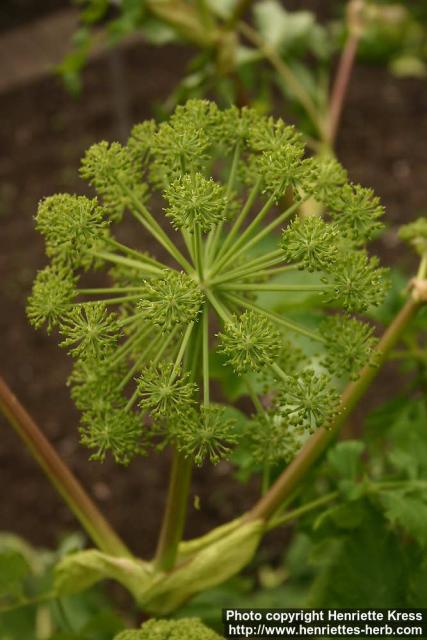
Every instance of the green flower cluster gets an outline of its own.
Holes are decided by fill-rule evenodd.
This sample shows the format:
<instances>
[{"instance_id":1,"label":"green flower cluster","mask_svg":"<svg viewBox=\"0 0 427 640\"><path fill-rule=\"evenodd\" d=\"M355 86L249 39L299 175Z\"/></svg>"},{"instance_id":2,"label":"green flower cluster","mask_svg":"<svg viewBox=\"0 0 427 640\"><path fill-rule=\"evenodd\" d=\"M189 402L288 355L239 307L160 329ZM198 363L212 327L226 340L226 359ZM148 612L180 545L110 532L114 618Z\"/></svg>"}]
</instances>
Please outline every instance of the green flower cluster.
<instances>
[{"instance_id":1,"label":"green flower cluster","mask_svg":"<svg viewBox=\"0 0 427 640\"><path fill-rule=\"evenodd\" d=\"M220 110L213 103L197 99L177 108L169 120L158 125L153 120L135 126L126 145L102 142L91 147L83 159L81 174L96 190L97 198L60 194L41 201L36 218L36 227L44 237L50 264L37 275L28 304L28 317L35 327L57 328L61 346L67 349L75 362L69 381L72 396L82 414L81 439L99 461L109 452L122 464L153 447L171 444L197 464L225 459L244 435L225 406L211 402L212 353L216 351L247 387L255 412L247 430L255 459L269 464L280 459L290 460L315 429L332 424L340 407L336 378L351 377L372 358L375 345L372 328L348 315L381 303L386 289L385 273L375 257L368 257L365 244L380 228L381 205L370 190L348 183L345 170L332 158L307 158L301 136L294 128L249 108ZM286 309L287 292L309 291L318 296L313 318L318 318L323 307L335 308L318 330L264 304L261 292L277 292L281 309ZM116 232L124 215L132 217L153 247L153 255L141 251L137 230L125 244ZM324 206L324 216L300 217L299 208L309 197ZM297 336L316 342L316 359L295 345Z\"/></svg>"},{"instance_id":2,"label":"green flower cluster","mask_svg":"<svg viewBox=\"0 0 427 640\"><path fill-rule=\"evenodd\" d=\"M115 636L114 640L220 640L220 636L212 630L204 625L198 618L183 618L175 620L160 620L152 619L144 623L140 629L123 631L119 635Z\"/></svg>"}]
</instances>

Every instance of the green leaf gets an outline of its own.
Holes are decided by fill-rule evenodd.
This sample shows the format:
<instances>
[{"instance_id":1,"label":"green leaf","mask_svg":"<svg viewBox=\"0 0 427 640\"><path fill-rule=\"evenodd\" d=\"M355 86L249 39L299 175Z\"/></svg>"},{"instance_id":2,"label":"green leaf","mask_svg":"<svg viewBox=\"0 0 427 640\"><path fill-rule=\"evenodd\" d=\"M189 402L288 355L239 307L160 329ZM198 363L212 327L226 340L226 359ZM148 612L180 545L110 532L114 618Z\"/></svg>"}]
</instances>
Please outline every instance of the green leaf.
<instances>
[{"instance_id":1,"label":"green leaf","mask_svg":"<svg viewBox=\"0 0 427 640\"><path fill-rule=\"evenodd\" d=\"M291 48L296 44L302 42L308 46L308 39L312 31L315 24L314 16L310 11L287 12L277 0L265 0L264 2L256 4L254 10L255 22L261 35L272 47L287 50Z\"/></svg>"},{"instance_id":2,"label":"green leaf","mask_svg":"<svg viewBox=\"0 0 427 640\"><path fill-rule=\"evenodd\" d=\"M361 501L346 503L332 507L321 513L314 523L314 528L319 529L323 528L326 532L326 535L329 531L333 535L335 529L348 530L352 530L356 529L362 525L366 515L366 511Z\"/></svg>"},{"instance_id":3,"label":"green leaf","mask_svg":"<svg viewBox=\"0 0 427 640\"><path fill-rule=\"evenodd\" d=\"M406 77L425 78L427 74L427 65L423 60L416 56L407 54L408 55L402 55L391 61L390 68L393 74L399 78Z\"/></svg>"},{"instance_id":4,"label":"green leaf","mask_svg":"<svg viewBox=\"0 0 427 640\"><path fill-rule=\"evenodd\" d=\"M411 574L409 579L408 600L408 606L415 607L425 607L425 603L427 602L427 562L425 558L422 564L417 566Z\"/></svg>"},{"instance_id":5,"label":"green leaf","mask_svg":"<svg viewBox=\"0 0 427 640\"><path fill-rule=\"evenodd\" d=\"M380 502L384 509L386 517L394 527L402 529L412 537L424 548L427 544L427 503L425 495L409 495L404 491L388 491L380 494Z\"/></svg>"},{"instance_id":6,"label":"green leaf","mask_svg":"<svg viewBox=\"0 0 427 640\"><path fill-rule=\"evenodd\" d=\"M383 519L372 510L367 509L363 524L357 529L351 531L350 535L339 537L330 559L313 584L310 594L308 607L380 607L401 606L405 599L406 586L405 581L405 554L394 535L385 528Z\"/></svg>"},{"instance_id":7,"label":"green leaf","mask_svg":"<svg viewBox=\"0 0 427 640\"><path fill-rule=\"evenodd\" d=\"M365 449L365 445L362 441L350 440L348 441L340 442L329 451L327 459L332 472L336 474L341 478L355 480L360 474L362 470L362 465L361 456Z\"/></svg>"},{"instance_id":8,"label":"green leaf","mask_svg":"<svg viewBox=\"0 0 427 640\"><path fill-rule=\"evenodd\" d=\"M24 580L30 573L30 568L27 561L21 553L12 549L6 549L0 553L0 599L6 597L19 598L24 595Z\"/></svg>"},{"instance_id":9,"label":"green leaf","mask_svg":"<svg viewBox=\"0 0 427 640\"><path fill-rule=\"evenodd\" d=\"M427 413L426 404L423 398L415 399L399 396L381 407L368 418L368 432L372 449L375 445L382 451L385 445L387 449L387 459L395 469L409 478L414 479L427 477Z\"/></svg>"}]
</instances>

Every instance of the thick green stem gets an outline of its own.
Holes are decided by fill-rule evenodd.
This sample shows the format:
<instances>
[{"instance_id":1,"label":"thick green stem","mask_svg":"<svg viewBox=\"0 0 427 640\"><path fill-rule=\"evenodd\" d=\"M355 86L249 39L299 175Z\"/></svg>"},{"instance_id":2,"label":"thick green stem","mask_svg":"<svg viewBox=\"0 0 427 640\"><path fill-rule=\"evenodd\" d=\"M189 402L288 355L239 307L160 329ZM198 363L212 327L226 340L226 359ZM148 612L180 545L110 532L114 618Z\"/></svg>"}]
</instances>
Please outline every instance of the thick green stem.
<instances>
[{"instance_id":1,"label":"thick green stem","mask_svg":"<svg viewBox=\"0 0 427 640\"><path fill-rule=\"evenodd\" d=\"M168 493L154 562L157 569L164 571L172 569L175 563L178 547L183 535L191 480L192 464L191 458L184 457L178 450L174 449ZM199 354L201 329L199 323L192 332L187 330L184 340L188 346L184 355L184 368L189 371L190 379L194 380L197 375L197 365Z\"/></svg>"},{"instance_id":2,"label":"thick green stem","mask_svg":"<svg viewBox=\"0 0 427 640\"><path fill-rule=\"evenodd\" d=\"M209 385L210 381L209 376L209 308L206 304L203 313L203 341L202 345L203 373L203 392L204 406L208 406L210 401L210 393Z\"/></svg>"},{"instance_id":3,"label":"thick green stem","mask_svg":"<svg viewBox=\"0 0 427 640\"><path fill-rule=\"evenodd\" d=\"M11 391L4 380L0 376L0 409L13 427L32 455L94 543L101 551L118 557L132 555L123 542L109 524L67 466L63 462L34 421Z\"/></svg>"},{"instance_id":4,"label":"thick green stem","mask_svg":"<svg viewBox=\"0 0 427 640\"><path fill-rule=\"evenodd\" d=\"M329 430L320 427L308 440L299 453L283 472L272 486L268 492L253 508L247 515L248 520L264 519L268 520L292 493L300 482L305 478L308 471L319 458L344 424L354 408L365 394L374 379L403 332L420 307L422 303L411 298L406 303L385 332L376 349L377 357L375 366L366 366L361 370L359 378L347 386L341 398L342 411Z\"/></svg>"},{"instance_id":5,"label":"thick green stem","mask_svg":"<svg viewBox=\"0 0 427 640\"><path fill-rule=\"evenodd\" d=\"M176 558L178 546L182 538L184 529L191 475L192 464L190 459L185 457L177 451L174 452L169 488L163 521L154 562L157 569L167 571L173 568Z\"/></svg>"}]
</instances>

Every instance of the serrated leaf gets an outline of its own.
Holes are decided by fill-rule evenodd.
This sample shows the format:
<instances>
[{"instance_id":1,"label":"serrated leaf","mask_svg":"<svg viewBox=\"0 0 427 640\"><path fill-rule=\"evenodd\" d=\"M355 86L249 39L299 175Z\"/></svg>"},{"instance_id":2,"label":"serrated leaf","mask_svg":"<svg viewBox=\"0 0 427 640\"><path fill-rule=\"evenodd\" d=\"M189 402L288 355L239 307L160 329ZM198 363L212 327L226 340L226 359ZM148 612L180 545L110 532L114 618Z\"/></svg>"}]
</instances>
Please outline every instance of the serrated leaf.
<instances>
[{"instance_id":1,"label":"serrated leaf","mask_svg":"<svg viewBox=\"0 0 427 640\"><path fill-rule=\"evenodd\" d=\"M405 556L394 535L385 528L383 519L371 510L360 527L346 536L340 538L329 562L313 584L310 594L308 607L341 607L345 608L402 606L405 601L406 584L405 579Z\"/></svg>"},{"instance_id":2,"label":"serrated leaf","mask_svg":"<svg viewBox=\"0 0 427 640\"><path fill-rule=\"evenodd\" d=\"M379 498L384 510L385 515L392 525L407 532L412 537L424 548L427 544L427 503L425 499L422 495L410 495L406 492L400 491L388 491L381 494Z\"/></svg>"},{"instance_id":3,"label":"serrated leaf","mask_svg":"<svg viewBox=\"0 0 427 640\"><path fill-rule=\"evenodd\" d=\"M366 510L362 501L340 504L330 508L323 512L314 522L314 529L319 529L323 527L328 528L328 525L343 530L351 530L356 529L361 526L366 514Z\"/></svg>"},{"instance_id":4,"label":"serrated leaf","mask_svg":"<svg viewBox=\"0 0 427 640\"><path fill-rule=\"evenodd\" d=\"M427 562L425 559L421 566L417 566L410 576L408 594L408 606L415 607L425 607L425 603L427 602Z\"/></svg>"},{"instance_id":5,"label":"serrated leaf","mask_svg":"<svg viewBox=\"0 0 427 640\"><path fill-rule=\"evenodd\" d=\"M387 459L396 470L412 479L427 477L427 413L426 404L424 398L416 399L399 396L371 415L368 420L368 433L371 441L375 446L375 439L379 445L381 456L385 446Z\"/></svg>"},{"instance_id":6,"label":"serrated leaf","mask_svg":"<svg viewBox=\"0 0 427 640\"><path fill-rule=\"evenodd\" d=\"M328 453L327 460L332 472L342 478L353 480L359 476L362 470L362 464L361 457L365 449L365 445L363 442L354 440L349 440L336 444Z\"/></svg>"}]
</instances>

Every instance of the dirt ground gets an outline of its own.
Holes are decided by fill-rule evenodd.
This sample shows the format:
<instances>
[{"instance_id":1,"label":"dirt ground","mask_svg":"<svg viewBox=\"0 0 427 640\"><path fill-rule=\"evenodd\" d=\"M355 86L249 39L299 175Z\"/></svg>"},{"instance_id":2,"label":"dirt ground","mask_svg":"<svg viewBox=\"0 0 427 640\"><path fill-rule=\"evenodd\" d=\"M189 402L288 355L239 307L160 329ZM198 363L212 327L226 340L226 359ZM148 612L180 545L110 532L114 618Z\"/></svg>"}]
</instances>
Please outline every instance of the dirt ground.
<instances>
[{"instance_id":1,"label":"dirt ground","mask_svg":"<svg viewBox=\"0 0 427 640\"><path fill-rule=\"evenodd\" d=\"M33 218L39 198L60 191L83 192L85 187L76 174L82 152L94 141L116 138L117 120L109 83L111 70L107 61L97 61L85 71L85 92L79 101L71 99L56 78L48 78L0 96L0 282L0 371L68 463L135 551L146 554L152 549L159 521L158 505L164 498L168 461L158 459L137 459L126 470L109 463L88 463L87 451L79 446L76 428L78 415L69 397L65 382L69 369L68 357L57 347L56 340L32 329L25 318L25 300L30 290L35 271L45 264L41 239L34 231ZM427 123L427 82L420 80L397 80L381 69L356 66L338 140L338 155L354 180L373 187L386 205L388 225L392 228L381 243L380 250L385 263L391 263L399 253L395 232L395 226L415 217L427 209L426 155ZM0 417L0 485L3 489L0 504L0 528L25 536L36 545L53 545L61 534L76 527L76 523L4 420ZM132 120L136 122L150 116L153 99L160 101L166 96L185 66L188 55L182 48L168 47L158 50L142 45L134 45L124 55L125 80L128 84ZM188 533L195 534L239 513L251 503L255 487L242 487L229 480L229 466L225 464L195 474L193 494L201 497L201 512L190 506L191 524ZM382 383L387 394L387 376Z\"/></svg>"}]
</instances>

